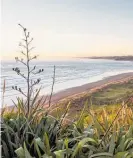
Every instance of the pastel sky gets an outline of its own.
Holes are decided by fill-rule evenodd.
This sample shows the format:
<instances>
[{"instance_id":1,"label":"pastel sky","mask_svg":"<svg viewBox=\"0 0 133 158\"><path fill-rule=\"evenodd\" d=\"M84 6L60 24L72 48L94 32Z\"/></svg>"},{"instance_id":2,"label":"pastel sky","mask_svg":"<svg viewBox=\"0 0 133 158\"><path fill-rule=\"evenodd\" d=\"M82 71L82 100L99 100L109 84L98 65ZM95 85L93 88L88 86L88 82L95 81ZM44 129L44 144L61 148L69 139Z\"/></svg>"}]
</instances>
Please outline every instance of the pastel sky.
<instances>
[{"instance_id":1,"label":"pastel sky","mask_svg":"<svg viewBox=\"0 0 133 158\"><path fill-rule=\"evenodd\" d=\"M1 50L3 59L13 59L18 53L19 49L18 44L22 36L22 32L17 24L20 23L26 27L31 33L34 38L33 44L35 47L35 52L40 55L40 59L44 59L50 57L76 57L85 56L120 55L129 55L133 54L133 0L3 0L2 3L2 46Z\"/></svg>"}]
</instances>

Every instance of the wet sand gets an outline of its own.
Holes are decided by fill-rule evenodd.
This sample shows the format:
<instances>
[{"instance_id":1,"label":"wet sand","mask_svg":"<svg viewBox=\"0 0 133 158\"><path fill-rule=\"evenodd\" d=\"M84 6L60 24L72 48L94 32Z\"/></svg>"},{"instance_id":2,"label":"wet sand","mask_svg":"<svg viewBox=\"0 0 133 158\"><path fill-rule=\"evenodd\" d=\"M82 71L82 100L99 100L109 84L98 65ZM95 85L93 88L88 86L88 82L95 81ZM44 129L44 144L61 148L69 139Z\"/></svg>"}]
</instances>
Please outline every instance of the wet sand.
<instances>
[{"instance_id":1,"label":"wet sand","mask_svg":"<svg viewBox=\"0 0 133 158\"><path fill-rule=\"evenodd\" d=\"M105 87L111 84L115 84L125 82L131 80L129 79L133 79L133 72L129 72L131 73L125 73L113 76L108 77L103 79L99 81L86 84L85 84L81 86L74 87L63 90L54 94L53 95L51 101L52 104L54 104L63 99L66 99L70 97L74 97L76 95L80 95L82 93L87 92L89 92L87 93L92 92ZM46 100L45 106L46 105L48 104Z\"/></svg>"},{"instance_id":2,"label":"wet sand","mask_svg":"<svg viewBox=\"0 0 133 158\"><path fill-rule=\"evenodd\" d=\"M70 98L74 98L74 97L84 93L90 93L94 92L99 89L103 88L111 84L115 84L130 81L128 80L133 79L133 72L128 72L130 73L125 73L113 76L108 77L103 79L96 82L94 82L86 84L79 86L66 89L56 93L52 95L51 104L51 105L55 104L64 99ZM49 105L49 95L48 97L44 96L39 96L44 98L42 100L42 101L44 104L43 106L46 107L50 106ZM11 109L15 106L8 106L10 107L6 107L7 109ZM44 102L45 99L45 103Z\"/></svg>"}]
</instances>

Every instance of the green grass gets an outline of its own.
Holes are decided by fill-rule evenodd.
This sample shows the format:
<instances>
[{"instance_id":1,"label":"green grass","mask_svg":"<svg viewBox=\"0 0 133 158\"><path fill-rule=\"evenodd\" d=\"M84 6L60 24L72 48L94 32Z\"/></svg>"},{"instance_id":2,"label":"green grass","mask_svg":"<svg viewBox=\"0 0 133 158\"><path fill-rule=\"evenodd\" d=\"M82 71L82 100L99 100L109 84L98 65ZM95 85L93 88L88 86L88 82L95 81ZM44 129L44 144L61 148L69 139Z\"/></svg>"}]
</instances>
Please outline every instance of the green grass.
<instances>
[{"instance_id":1,"label":"green grass","mask_svg":"<svg viewBox=\"0 0 133 158\"><path fill-rule=\"evenodd\" d=\"M92 94L91 96L93 104L98 105L102 105L107 104L107 105L115 103L119 103L124 99L128 98L132 93L133 95L133 80L129 81L128 83L118 84L107 86L107 87L100 90Z\"/></svg>"},{"instance_id":2,"label":"green grass","mask_svg":"<svg viewBox=\"0 0 133 158\"><path fill-rule=\"evenodd\" d=\"M91 106L87 113L88 105L87 100L82 110L79 114L77 119L72 123L66 124L66 119L69 111L70 106L68 105L62 117L56 118L50 115L40 111L39 114L35 112L28 118L26 118L23 112L20 108L21 106L18 107L19 113L16 114L16 118L14 118L13 112L8 112L8 118L5 111L3 115L3 120L1 132L2 142L2 156L5 158L11 158L9 157L18 158L56 158L96 158L123 158L121 157L129 158L133 158L133 112L131 108L126 105L120 106L122 105L98 106ZM116 117L117 113L121 108L121 110L118 116ZM44 114L40 115L42 113Z\"/></svg>"},{"instance_id":3,"label":"green grass","mask_svg":"<svg viewBox=\"0 0 133 158\"><path fill-rule=\"evenodd\" d=\"M133 103L128 104L119 104L130 96L133 88L133 80L124 84L111 85L92 94L88 92L73 97L54 106L49 106L49 108L44 108L43 97L39 97L40 88L36 93L31 100L31 94L26 94L27 100L24 101L18 97L17 99L17 103L15 103L16 109L8 110L7 108L3 108L1 112L1 144L2 158L133 158ZM21 74L19 68L12 69L26 79L28 92L33 88L33 85L29 86L30 80L29 79L30 74L35 68L29 70L29 61L36 58L36 56L32 58L29 54L30 50L28 46L32 39L29 42L29 33L26 28L19 24L23 30L25 37L24 37L26 52L21 54L27 56L27 64L21 59L20 61L18 57L14 58L27 66L28 77L27 78ZM20 88L18 89L16 85L14 88L23 94L24 94ZM55 66L54 68L54 72L52 90L53 90L55 71ZM5 92L5 83L4 81L3 92L3 97ZM43 72L41 68L38 73ZM39 83L40 79L39 81L30 83ZM96 106L101 105L103 106Z\"/></svg>"},{"instance_id":4,"label":"green grass","mask_svg":"<svg viewBox=\"0 0 133 158\"><path fill-rule=\"evenodd\" d=\"M77 116L77 119L79 115L82 110L87 99L88 101L88 108L89 110L90 106L94 108L95 109L100 109L100 107L102 108L106 106L106 107L110 107L110 105L114 107L121 105L122 101L126 100L131 96L133 95L133 80L131 80L126 83L122 83L118 84L110 85L100 90L98 90L92 94L88 92L82 93L76 96L68 98L68 99L60 101L56 106L54 106L51 114L56 117L58 112L58 117L62 117L61 116L65 111L67 105L70 101L70 108L68 112L68 115L69 119L76 119Z\"/></svg>"},{"instance_id":5,"label":"green grass","mask_svg":"<svg viewBox=\"0 0 133 158\"><path fill-rule=\"evenodd\" d=\"M30 109L29 115L27 118L24 102L18 99L18 104L16 104L18 112L14 111L10 111L6 112L6 109L2 114L3 120L1 124L2 150L2 156L5 158L11 158L9 157L18 158L35 158L87 158L85 157L94 158L123 158L121 157L129 158L133 158L133 109L132 111L133 103L126 105L127 104L122 105L121 102L116 100L111 104L110 100L122 97L123 101L128 98L132 91L132 81L124 84L111 85L107 87L92 94L83 94L75 98L69 100L65 102L61 102L58 106L51 107L49 114L45 108L44 110L43 105L34 104L34 108ZM94 97L96 103L100 102L100 105L91 103L91 98L93 102ZM110 103L108 105L104 103Z\"/></svg>"}]
</instances>

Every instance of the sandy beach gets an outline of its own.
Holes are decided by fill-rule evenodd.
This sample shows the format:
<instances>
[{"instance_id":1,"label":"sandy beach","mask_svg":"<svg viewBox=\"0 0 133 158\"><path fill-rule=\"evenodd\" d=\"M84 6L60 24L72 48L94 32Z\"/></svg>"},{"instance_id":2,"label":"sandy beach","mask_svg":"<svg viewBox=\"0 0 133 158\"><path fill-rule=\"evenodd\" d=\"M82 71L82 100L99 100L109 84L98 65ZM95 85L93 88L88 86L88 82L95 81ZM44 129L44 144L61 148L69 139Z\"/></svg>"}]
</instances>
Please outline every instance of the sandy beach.
<instances>
[{"instance_id":1,"label":"sandy beach","mask_svg":"<svg viewBox=\"0 0 133 158\"><path fill-rule=\"evenodd\" d=\"M66 89L62 91L56 93L52 95L51 101L51 105L53 105L64 99L68 99L76 97L79 95L79 96L84 93L92 93L107 86L111 84L115 84L130 81L128 80L133 79L133 72L128 72L130 73L125 73L113 76L108 77L103 79L96 82L94 82L86 84L79 86ZM41 98L43 97L42 101L44 104L45 109L47 106L48 108L49 102L49 96L40 96ZM5 108L9 109L7 110L11 109L13 109L11 108L15 106L9 106ZM45 99L45 104L44 102Z\"/></svg>"},{"instance_id":2,"label":"sandy beach","mask_svg":"<svg viewBox=\"0 0 133 158\"><path fill-rule=\"evenodd\" d=\"M70 97L75 97L76 95L80 95L82 93L86 92L90 93L88 92L93 92L97 90L105 87L111 84L115 84L130 81L128 80L133 79L133 72L129 72L131 73L125 73L113 76L108 77L103 79L99 81L86 84L83 84L85 85L69 88L64 90L56 93L54 94L53 95L51 100L51 104L54 104L62 100L62 99L66 99ZM46 102L45 107L48 104L47 101Z\"/></svg>"}]
</instances>

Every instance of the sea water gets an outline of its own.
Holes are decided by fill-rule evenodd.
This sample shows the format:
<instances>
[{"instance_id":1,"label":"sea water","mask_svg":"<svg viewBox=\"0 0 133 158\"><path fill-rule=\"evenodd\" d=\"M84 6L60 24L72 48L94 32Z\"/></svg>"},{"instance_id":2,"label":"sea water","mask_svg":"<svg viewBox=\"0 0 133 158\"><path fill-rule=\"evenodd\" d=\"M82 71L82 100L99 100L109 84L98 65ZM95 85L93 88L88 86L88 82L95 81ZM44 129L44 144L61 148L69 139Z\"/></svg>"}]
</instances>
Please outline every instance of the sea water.
<instances>
[{"instance_id":1,"label":"sea water","mask_svg":"<svg viewBox=\"0 0 133 158\"><path fill-rule=\"evenodd\" d=\"M84 84L93 82L101 80L104 78L122 73L133 72L133 62L131 61L122 61L94 59L82 59L78 58L76 59L66 60L58 61L60 60L52 61L42 61L32 62L31 65L31 69L35 64L37 69L44 69L44 72L36 75L31 76L32 80L35 80L39 78L41 79L41 82L34 88L36 89L40 87L41 85L41 90L40 94L45 95L50 94L51 90L51 85L52 87L54 64L56 68L55 72L55 76L54 93L61 91L65 89L73 87L80 86ZM19 92L12 89L12 86L16 86L20 87L26 94L27 88L26 83L25 79L24 79L15 73L12 69L12 68L19 67L22 73L26 75L27 71L25 65L23 65L14 61L2 61L1 68L1 95L2 93L4 80L5 82L5 87L6 87L4 95L4 103L8 105L8 106L13 104L12 100L16 101L16 97L22 97L22 96Z\"/></svg>"}]
</instances>

